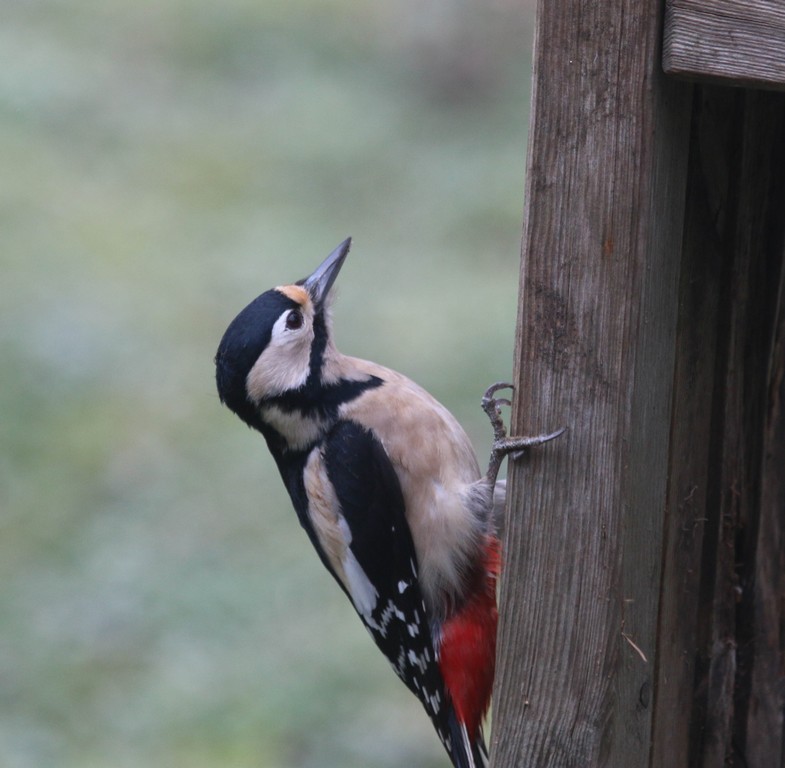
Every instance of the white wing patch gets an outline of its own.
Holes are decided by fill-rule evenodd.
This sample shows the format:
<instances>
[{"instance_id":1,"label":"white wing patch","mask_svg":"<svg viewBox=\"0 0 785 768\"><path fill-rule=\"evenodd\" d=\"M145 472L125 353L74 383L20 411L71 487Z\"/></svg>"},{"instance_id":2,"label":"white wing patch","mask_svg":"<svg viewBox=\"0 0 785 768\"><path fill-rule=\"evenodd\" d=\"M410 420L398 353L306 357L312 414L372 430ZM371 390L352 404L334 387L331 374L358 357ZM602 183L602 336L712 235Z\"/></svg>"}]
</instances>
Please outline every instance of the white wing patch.
<instances>
[{"instance_id":1,"label":"white wing patch","mask_svg":"<svg viewBox=\"0 0 785 768\"><path fill-rule=\"evenodd\" d=\"M357 611L367 623L373 625L372 612L377 608L378 592L366 574L350 548L352 537L350 528L340 512L340 504L328 477L321 450L316 447L309 456L304 473L304 482L308 499L308 512L314 530L331 566L348 592Z\"/></svg>"},{"instance_id":2,"label":"white wing patch","mask_svg":"<svg viewBox=\"0 0 785 768\"><path fill-rule=\"evenodd\" d=\"M343 567L346 578L346 585L356 609L364 618L368 622L372 621L372 613L376 608L378 597L378 592L366 575L350 548L352 537L348 526L344 518L339 513L338 518L338 524L345 541L345 551L342 560Z\"/></svg>"}]
</instances>

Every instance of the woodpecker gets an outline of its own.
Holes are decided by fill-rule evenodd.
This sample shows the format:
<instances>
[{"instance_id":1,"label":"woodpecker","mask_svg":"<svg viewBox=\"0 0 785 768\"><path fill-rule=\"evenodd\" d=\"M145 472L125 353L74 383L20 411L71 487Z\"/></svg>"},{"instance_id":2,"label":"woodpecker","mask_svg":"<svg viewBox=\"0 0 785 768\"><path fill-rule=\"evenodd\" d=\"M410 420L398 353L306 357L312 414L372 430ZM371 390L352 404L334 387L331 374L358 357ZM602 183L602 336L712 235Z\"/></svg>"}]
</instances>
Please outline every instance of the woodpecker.
<instances>
[{"instance_id":1,"label":"woodpecker","mask_svg":"<svg viewBox=\"0 0 785 768\"><path fill-rule=\"evenodd\" d=\"M482 474L469 438L449 411L416 383L394 370L340 353L333 342L330 309L331 289L352 244L347 238L305 279L265 291L242 310L228 326L215 356L219 400L265 438L301 523L323 563L350 600L359 617L398 676L422 703L455 768L480 768L488 763L481 723L489 705L494 674L497 618L496 585L500 567L500 547L493 520L495 478L504 455L554 439L560 432L532 437L506 437L499 406L509 402L494 396L506 384L493 385L486 393L482 404L493 425L494 439L488 471Z\"/></svg>"}]
</instances>

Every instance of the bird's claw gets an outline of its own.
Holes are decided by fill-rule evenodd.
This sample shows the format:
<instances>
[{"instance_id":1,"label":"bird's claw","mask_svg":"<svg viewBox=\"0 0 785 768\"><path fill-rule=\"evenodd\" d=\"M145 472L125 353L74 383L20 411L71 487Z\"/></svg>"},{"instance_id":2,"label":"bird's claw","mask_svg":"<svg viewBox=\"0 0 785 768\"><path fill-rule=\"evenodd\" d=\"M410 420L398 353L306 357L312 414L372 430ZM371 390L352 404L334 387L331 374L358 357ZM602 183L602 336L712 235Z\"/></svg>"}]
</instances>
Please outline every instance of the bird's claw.
<instances>
[{"instance_id":1,"label":"bird's claw","mask_svg":"<svg viewBox=\"0 0 785 768\"><path fill-rule=\"evenodd\" d=\"M558 437L566 431L566 427L550 433L546 433L534 436L524 436L508 437L501 414L501 405L511 405L510 399L493 397L496 392L502 389L515 389L512 384L499 382L493 385L487 389L482 399L482 408L490 420L494 433L494 437L488 469L486 476L493 487L502 461L505 456L510 455L512 459L520 459L524 454L526 449L543 444Z\"/></svg>"},{"instance_id":2,"label":"bird's claw","mask_svg":"<svg viewBox=\"0 0 785 768\"><path fill-rule=\"evenodd\" d=\"M492 450L501 452L504 455L513 454L513 458L518 458L518 454L523 454L525 449L543 444L558 437L566 431L566 427L563 427L551 433L544 433L536 436L514 437L506 437L500 440L494 441Z\"/></svg>"},{"instance_id":3,"label":"bird's claw","mask_svg":"<svg viewBox=\"0 0 785 768\"><path fill-rule=\"evenodd\" d=\"M483 409L490 421L494 432L494 442L506 438L506 429L501 414L501 405L511 406L511 401L506 398L495 398L494 396L497 391L504 389L510 389L514 390L514 386L510 383L498 382L489 387L484 394L481 403Z\"/></svg>"}]
</instances>

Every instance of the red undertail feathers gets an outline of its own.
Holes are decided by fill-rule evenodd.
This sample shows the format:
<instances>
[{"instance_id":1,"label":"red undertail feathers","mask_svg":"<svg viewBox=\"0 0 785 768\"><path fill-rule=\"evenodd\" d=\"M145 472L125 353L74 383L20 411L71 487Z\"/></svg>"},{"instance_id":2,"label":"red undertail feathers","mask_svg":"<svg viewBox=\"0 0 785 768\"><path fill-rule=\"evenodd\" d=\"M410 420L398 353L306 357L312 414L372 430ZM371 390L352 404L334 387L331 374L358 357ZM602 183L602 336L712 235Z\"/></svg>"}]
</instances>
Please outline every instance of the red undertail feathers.
<instances>
[{"instance_id":1,"label":"red undertail feathers","mask_svg":"<svg viewBox=\"0 0 785 768\"><path fill-rule=\"evenodd\" d=\"M478 736L482 720L489 707L495 671L495 653L497 626L496 586L500 569L500 541L494 537L488 537L485 549L485 566L481 582L458 613L448 619L442 627L442 640L440 650L440 666L443 678L459 720L466 728L469 738L473 740Z\"/></svg>"}]
</instances>

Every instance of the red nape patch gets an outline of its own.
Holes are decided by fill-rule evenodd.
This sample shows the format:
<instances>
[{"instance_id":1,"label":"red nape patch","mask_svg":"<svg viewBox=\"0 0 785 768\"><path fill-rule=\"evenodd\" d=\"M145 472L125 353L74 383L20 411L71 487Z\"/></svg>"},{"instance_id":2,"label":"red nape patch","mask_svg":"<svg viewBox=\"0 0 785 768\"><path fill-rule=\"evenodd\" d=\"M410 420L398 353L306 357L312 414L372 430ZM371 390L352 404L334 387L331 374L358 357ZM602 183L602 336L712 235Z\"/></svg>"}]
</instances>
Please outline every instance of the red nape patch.
<instances>
[{"instance_id":1,"label":"red nape patch","mask_svg":"<svg viewBox=\"0 0 785 768\"><path fill-rule=\"evenodd\" d=\"M495 537L488 540L485 553L485 578L461 610L443 625L440 653L440 668L459 720L465 723L470 740L476 738L483 718L489 706L495 671L495 651L497 627L496 584L500 566L500 543Z\"/></svg>"}]
</instances>

